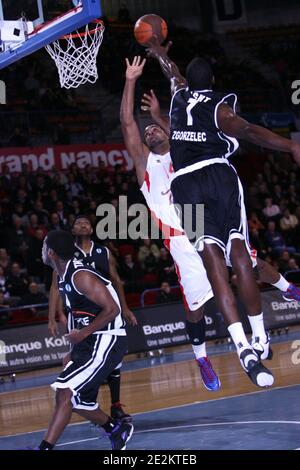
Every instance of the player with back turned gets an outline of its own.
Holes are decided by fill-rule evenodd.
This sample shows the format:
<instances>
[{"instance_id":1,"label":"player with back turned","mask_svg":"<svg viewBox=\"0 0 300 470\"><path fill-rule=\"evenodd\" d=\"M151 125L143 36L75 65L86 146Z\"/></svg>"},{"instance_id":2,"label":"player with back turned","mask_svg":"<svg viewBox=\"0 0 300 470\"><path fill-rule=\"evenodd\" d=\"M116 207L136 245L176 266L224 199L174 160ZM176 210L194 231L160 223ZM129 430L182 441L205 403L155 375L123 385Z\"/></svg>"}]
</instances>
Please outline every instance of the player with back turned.
<instances>
[{"instance_id":1,"label":"player with back turned","mask_svg":"<svg viewBox=\"0 0 300 470\"><path fill-rule=\"evenodd\" d=\"M42 253L43 262L53 268L57 274L59 289L64 300L64 305L68 312L69 326L69 332L66 336L72 346L65 367L51 386L56 392L56 403L52 418L43 440L39 446L39 450L52 450L56 442L69 422L73 411L77 412L81 416L101 426L108 434L114 450L122 450L126 448L126 443L131 437L133 430L133 425L111 418L102 411L97 402L97 398L99 387L122 360L127 350L127 340L124 321L121 314L121 308L118 297L110 281L100 274L93 268L74 258L75 247L73 237L69 232L57 230L49 231L44 241Z\"/></svg>"},{"instance_id":2,"label":"player with back turned","mask_svg":"<svg viewBox=\"0 0 300 470\"><path fill-rule=\"evenodd\" d=\"M171 156L175 172L171 187L175 203L181 206L188 205L192 206L192 229L196 224L196 209L198 204L204 204L204 234L194 240L191 232L189 237L202 259L219 308L228 324L228 329L237 348L241 364L254 383L263 386L271 385L273 379L262 367L259 358L247 340L238 315L236 301L229 283L226 261L230 262L237 276L239 294L246 308L251 325L263 348L268 348L269 340L263 326L263 316L259 291L254 277L248 249L248 234L243 189L235 170L228 159L237 149L239 145L237 139L242 139L260 146L280 151L291 152L296 161L300 164L300 146L259 126L253 125L236 115L235 108L237 99L235 94L216 93L212 89L214 79L211 67L204 59L196 58L187 66L186 79L181 75L175 63L169 59L166 49L154 38L147 53L158 60L164 73L171 80L171 91L173 96L170 111L170 136Z\"/></svg>"},{"instance_id":3,"label":"player with back turned","mask_svg":"<svg viewBox=\"0 0 300 470\"><path fill-rule=\"evenodd\" d=\"M72 233L75 238L75 245L76 249L74 253L75 258L82 261L87 265L93 267L98 272L110 280L118 295L122 309L122 314L128 324L133 326L137 324L136 318L127 305L123 285L117 271L115 259L107 247L93 242L91 238L93 231L91 223L88 217L83 215L78 215L74 221L72 228ZM107 381L110 390L111 398L111 415L113 418L120 419L127 422L132 422L131 416L124 412L120 400L121 374L121 368L122 364L119 364L113 372L108 376ZM49 316L48 320L50 333L55 335L57 328L55 318L56 312L61 310L57 279L57 275L54 270L49 299Z\"/></svg>"}]
</instances>

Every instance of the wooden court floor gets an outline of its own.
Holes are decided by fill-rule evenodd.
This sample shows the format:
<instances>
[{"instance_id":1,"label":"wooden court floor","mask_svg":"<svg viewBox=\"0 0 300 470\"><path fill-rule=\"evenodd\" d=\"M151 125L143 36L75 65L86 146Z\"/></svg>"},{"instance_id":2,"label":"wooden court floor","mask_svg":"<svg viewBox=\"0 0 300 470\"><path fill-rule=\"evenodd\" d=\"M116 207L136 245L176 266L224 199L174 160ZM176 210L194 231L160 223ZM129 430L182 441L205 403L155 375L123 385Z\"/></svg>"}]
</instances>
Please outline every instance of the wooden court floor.
<instances>
[{"instance_id":1,"label":"wooden court floor","mask_svg":"<svg viewBox=\"0 0 300 470\"><path fill-rule=\"evenodd\" d=\"M185 360L164 364L158 364L159 360L145 368L123 372L122 377L121 400L126 406L125 411L131 414L198 402L204 402L219 398L246 394L260 390L252 384L241 368L235 352L230 352L211 357L213 365L221 380L221 390L217 392L208 392L202 385L197 366L194 360ZM0 435L4 436L40 430L46 428L53 410L54 401L54 394L48 385L0 393ZM287 341L273 345L274 356L272 361L266 361L265 364L273 371L275 378L274 387L281 387L300 383L300 340L289 341L287 336ZM104 410L109 413L110 403L108 386L104 385L100 390L99 401ZM26 376L35 376L52 373L61 370L59 368L49 370L27 373ZM81 418L74 414L71 422L80 422ZM189 350L187 345L176 350L180 351Z\"/></svg>"}]
</instances>

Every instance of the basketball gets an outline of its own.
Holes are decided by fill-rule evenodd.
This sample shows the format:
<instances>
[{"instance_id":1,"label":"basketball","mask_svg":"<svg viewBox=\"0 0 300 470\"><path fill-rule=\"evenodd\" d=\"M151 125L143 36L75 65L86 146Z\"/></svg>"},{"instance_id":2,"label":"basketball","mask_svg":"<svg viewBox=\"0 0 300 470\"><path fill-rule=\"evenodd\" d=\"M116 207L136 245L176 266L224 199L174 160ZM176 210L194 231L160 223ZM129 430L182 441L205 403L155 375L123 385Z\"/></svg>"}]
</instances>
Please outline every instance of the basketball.
<instances>
[{"instance_id":1,"label":"basketball","mask_svg":"<svg viewBox=\"0 0 300 470\"><path fill-rule=\"evenodd\" d=\"M146 47L150 44L154 34L156 35L160 44L166 39L168 31L167 25L164 19L159 16L155 14L147 14L138 19L136 23L135 22L134 33L135 37L138 43Z\"/></svg>"}]
</instances>

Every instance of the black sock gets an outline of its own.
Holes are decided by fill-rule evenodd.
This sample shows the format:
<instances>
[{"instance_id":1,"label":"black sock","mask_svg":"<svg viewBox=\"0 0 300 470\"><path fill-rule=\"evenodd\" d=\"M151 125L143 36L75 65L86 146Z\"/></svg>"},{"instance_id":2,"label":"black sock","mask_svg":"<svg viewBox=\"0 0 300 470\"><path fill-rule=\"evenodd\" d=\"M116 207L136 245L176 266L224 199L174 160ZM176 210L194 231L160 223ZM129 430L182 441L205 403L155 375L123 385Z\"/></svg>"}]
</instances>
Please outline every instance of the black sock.
<instances>
[{"instance_id":1,"label":"black sock","mask_svg":"<svg viewBox=\"0 0 300 470\"><path fill-rule=\"evenodd\" d=\"M108 433L111 433L114 428L116 423L115 424L115 420L109 417L106 423L102 425L103 429Z\"/></svg>"},{"instance_id":2,"label":"black sock","mask_svg":"<svg viewBox=\"0 0 300 470\"><path fill-rule=\"evenodd\" d=\"M205 342L205 320L204 316L201 320L196 323L193 323L186 320L186 330L190 339L192 345L198 346L199 345Z\"/></svg>"},{"instance_id":3,"label":"black sock","mask_svg":"<svg viewBox=\"0 0 300 470\"><path fill-rule=\"evenodd\" d=\"M54 447L54 445L44 440L43 439L39 446L39 449L42 450L52 450Z\"/></svg>"},{"instance_id":4,"label":"black sock","mask_svg":"<svg viewBox=\"0 0 300 470\"><path fill-rule=\"evenodd\" d=\"M107 378L107 382L110 389L111 399L111 403L114 404L120 401L120 383L121 379L120 374L120 369L115 369Z\"/></svg>"}]
</instances>

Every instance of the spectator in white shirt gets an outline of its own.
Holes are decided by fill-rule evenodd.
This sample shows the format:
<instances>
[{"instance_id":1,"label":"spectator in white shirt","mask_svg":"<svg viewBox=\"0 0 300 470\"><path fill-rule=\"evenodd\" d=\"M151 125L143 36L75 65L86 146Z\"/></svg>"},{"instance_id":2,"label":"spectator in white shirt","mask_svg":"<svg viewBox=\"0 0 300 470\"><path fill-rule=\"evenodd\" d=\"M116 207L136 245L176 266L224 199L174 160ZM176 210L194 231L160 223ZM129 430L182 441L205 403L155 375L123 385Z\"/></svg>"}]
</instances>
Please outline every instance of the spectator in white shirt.
<instances>
[{"instance_id":1,"label":"spectator in white shirt","mask_svg":"<svg viewBox=\"0 0 300 470\"><path fill-rule=\"evenodd\" d=\"M274 204L272 198L266 198L265 201L265 206L262 211L266 218L268 219L276 217L279 215L280 215L280 209L278 205Z\"/></svg>"}]
</instances>

